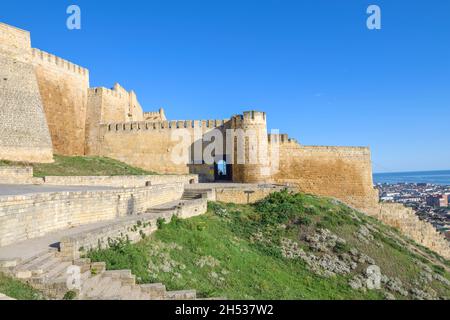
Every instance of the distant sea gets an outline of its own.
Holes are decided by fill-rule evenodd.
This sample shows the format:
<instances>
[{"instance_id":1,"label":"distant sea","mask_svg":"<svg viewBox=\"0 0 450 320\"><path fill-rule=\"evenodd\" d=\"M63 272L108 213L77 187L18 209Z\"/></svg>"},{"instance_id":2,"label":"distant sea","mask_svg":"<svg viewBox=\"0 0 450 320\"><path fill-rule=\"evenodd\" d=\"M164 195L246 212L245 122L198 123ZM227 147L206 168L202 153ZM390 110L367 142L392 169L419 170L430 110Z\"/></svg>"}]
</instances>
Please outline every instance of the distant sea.
<instances>
[{"instance_id":1,"label":"distant sea","mask_svg":"<svg viewBox=\"0 0 450 320\"><path fill-rule=\"evenodd\" d=\"M399 183L427 183L439 185L450 185L450 169L445 171L430 171L410 172L388 173L377 173L373 175L374 183L392 183L390 184Z\"/></svg>"}]
</instances>

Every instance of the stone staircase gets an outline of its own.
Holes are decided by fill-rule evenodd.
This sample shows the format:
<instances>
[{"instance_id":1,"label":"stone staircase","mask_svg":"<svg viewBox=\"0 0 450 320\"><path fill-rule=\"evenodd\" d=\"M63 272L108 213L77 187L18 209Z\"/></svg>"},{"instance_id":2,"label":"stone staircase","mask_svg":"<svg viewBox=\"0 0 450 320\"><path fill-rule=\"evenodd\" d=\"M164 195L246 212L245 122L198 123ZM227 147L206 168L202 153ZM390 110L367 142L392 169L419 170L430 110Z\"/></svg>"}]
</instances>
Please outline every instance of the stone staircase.
<instances>
[{"instance_id":1,"label":"stone staircase","mask_svg":"<svg viewBox=\"0 0 450 320\"><path fill-rule=\"evenodd\" d=\"M136 284L136 277L128 270L105 271L105 263L101 262L92 263L89 259L80 258L79 248L93 241L97 243L103 237L113 237L112 234L121 234L130 228L133 232L139 234L138 230L133 231L137 222L141 221L141 227L146 229L146 234L154 231L157 219L162 218L169 222L173 214L183 218L194 216L206 212L206 199L198 192L187 192L181 200L176 201L150 208L144 214L107 222L103 225L90 228L81 227L80 233L74 233L69 237L61 237L59 243L53 247L41 247L37 254L33 254L23 258L0 260L0 272L28 283L33 287L41 291L51 299L62 299L70 291L75 291L77 300L191 300L197 298L195 290L167 291L163 284ZM145 221L151 222L148 227L143 226ZM75 245L70 245L72 240ZM73 254L76 250L77 254Z\"/></svg>"},{"instance_id":2,"label":"stone staircase","mask_svg":"<svg viewBox=\"0 0 450 320\"><path fill-rule=\"evenodd\" d=\"M203 193L201 191L197 190L189 189L185 189L182 196L182 200L189 200L200 199L203 197Z\"/></svg>"},{"instance_id":3,"label":"stone staircase","mask_svg":"<svg viewBox=\"0 0 450 320\"><path fill-rule=\"evenodd\" d=\"M130 270L123 270L105 271L105 263L101 262L93 263L88 259L80 259L70 262L65 260L59 256L57 249L51 249L46 252L41 253L19 263L15 266L6 267L2 269L4 273L27 282L33 287L43 292L52 299L63 299L67 292L72 291L77 293L76 299L83 300L193 300L197 298L195 290L167 291L165 286L159 283L136 285L136 277L132 274ZM75 286L71 291L69 288L68 283ZM67 272L72 269L77 272ZM79 286L75 285L78 281Z\"/></svg>"}]
</instances>

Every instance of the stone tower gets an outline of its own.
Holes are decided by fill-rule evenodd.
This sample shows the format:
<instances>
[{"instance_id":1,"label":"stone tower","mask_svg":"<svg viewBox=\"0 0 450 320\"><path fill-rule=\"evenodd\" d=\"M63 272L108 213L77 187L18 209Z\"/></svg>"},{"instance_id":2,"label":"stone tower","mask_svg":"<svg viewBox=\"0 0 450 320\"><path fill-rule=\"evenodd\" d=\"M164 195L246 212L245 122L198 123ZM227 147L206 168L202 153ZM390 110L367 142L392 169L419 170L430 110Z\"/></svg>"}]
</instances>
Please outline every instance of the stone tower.
<instances>
[{"instance_id":1,"label":"stone tower","mask_svg":"<svg viewBox=\"0 0 450 320\"><path fill-rule=\"evenodd\" d=\"M233 138L233 181L243 183L255 183L268 182L270 179L270 173L268 159L268 139L266 119L266 113L257 111L246 111L242 115L234 116L232 120L232 129L234 129Z\"/></svg>"},{"instance_id":2,"label":"stone tower","mask_svg":"<svg viewBox=\"0 0 450 320\"><path fill-rule=\"evenodd\" d=\"M31 58L31 45L30 34L25 31L0 23L0 159L29 162L39 162L46 163L53 161L53 152L51 139L35 73Z\"/></svg>"}]
</instances>

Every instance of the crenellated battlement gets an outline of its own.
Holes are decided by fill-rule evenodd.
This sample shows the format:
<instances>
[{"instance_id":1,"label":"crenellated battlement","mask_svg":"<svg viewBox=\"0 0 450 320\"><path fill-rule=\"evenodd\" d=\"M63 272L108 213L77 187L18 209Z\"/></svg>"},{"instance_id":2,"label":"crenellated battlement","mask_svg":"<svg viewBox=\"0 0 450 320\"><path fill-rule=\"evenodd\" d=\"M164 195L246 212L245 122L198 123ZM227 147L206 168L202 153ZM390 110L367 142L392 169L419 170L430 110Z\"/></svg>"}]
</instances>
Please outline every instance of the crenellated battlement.
<instances>
[{"instance_id":1,"label":"crenellated battlement","mask_svg":"<svg viewBox=\"0 0 450 320\"><path fill-rule=\"evenodd\" d=\"M223 127L230 119L224 119L222 120L191 120L169 121L145 121L131 122L109 123L101 124L101 128L106 131L124 132L141 131L147 130L182 129L190 129L197 128L210 129Z\"/></svg>"},{"instance_id":2,"label":"crenellated battlement","mask_svg":"<svg viewBox=\"0 0 450 320\"><path fill-rule=\"evenodd\" d=\"M243 112L243 120L252 121L261 121L265 122L266 120L266 113L264 112L257 111L251 110L253 111L247 111Z\"/></svg>"},{"instance_id":3,"label":"crenellated battlement","mask_svg":"<svg viewBox=\"0 0 450 320\"><path fill-rule=\"evenodd\" d=\"M371 154L370 149L369 147L357 146L319 146L313 145L315 146L302 146L303 151L320 152L324 152L333 153L342 156L346 155L349 156L370 156Z\"/></svg>"},{"instance_id":4,"label":"crenellated battlement","mask_svg":"<svg viewBox=\"0 0 450 320\"><path fill-rule=\"evenodd\" d=\"M154 111L156 112L144 112L144 116L151 117L157 116L161 114L160 113L159 111Z\"/></svg>"},{"instance_id":5,"label":"crenellated battlement","mask_svg":"<svg viewBox=\"0 0 450 320\"><path fill-rule=\"evenodd\" d=\"M89 70L73 63L69 61L49 53L36 48L32 48L32 54L33 62L38 63L42 63L49 64L74 73L85 77L89 77Z\"/></svg>"},{"instance_id":6,"label":"crenellated battlement","mask_svg":"<svg viewBox=\"0 0 450 320\"><path fill-rule=\"evenodd\" d=\"M232 119L234 128L239 128L245 125L261 125L266 126L266 114L265 112L253 111L246 111L242 113L244 114L239 115L235 115Z\"/></svg>"},{"instance_id":7,"label":"crenellated battlement","mask_svg":"<svg viewBox=\"0 0 450 320\"><path fill-rule=\"evenodd\" d=\"M125 93L120 92L113 89L111 89L104 87L97 87L95 88L89 88L88 91L88 96L97 96L106 95L118 98L120 99L129 97L127 92L125 97Z\"/></svg>"},{"instance_id":8,"label":"crenellated battlement","mask_svg":"<svg viewBox=\"0 0 450 320\"><path fill-rule=\"evenodd\" d=\"M288 137L288 134L268 134L268 142L271 143L281 143L298 142L294 139L292 139Z\"/></svg>"}]
</instances>

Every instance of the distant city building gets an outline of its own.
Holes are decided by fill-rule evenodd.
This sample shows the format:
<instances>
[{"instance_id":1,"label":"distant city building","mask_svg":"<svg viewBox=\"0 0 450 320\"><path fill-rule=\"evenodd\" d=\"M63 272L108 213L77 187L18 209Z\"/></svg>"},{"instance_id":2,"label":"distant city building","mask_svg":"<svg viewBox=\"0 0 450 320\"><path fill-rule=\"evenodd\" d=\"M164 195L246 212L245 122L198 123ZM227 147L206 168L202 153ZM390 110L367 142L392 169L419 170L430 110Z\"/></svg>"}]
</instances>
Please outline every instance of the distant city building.
<instances>
[{"instance_id":1,"label":"distant city building","mask_svg":"<svg viewBox=\"0 0 450 320\"><path fill-rule=\"evenodd\" d=\"M379 190L380 200L384 202L390 202L401 203L407 207L412 208L420 219L431 224L450 241L450 185L438 185L426 183L401 183L389 184L386 183L382 184L377 184L376 187Z\"/></svg>"},{"instance_id":2,"label":"distant city building","mask_svg":"<svg viewBox=\"0 0 450 320\"><path fill-rule=\"evenodd\" d=\"M448 207L449 202L449 198L448 195L431 195L433 196L428 196L426 200L427 205L434 207Z\"/></svg>"}]
</instances>

